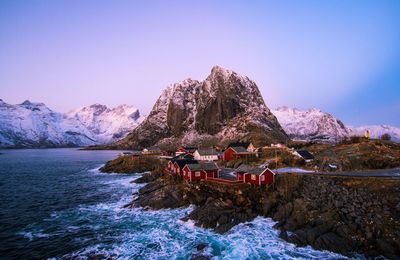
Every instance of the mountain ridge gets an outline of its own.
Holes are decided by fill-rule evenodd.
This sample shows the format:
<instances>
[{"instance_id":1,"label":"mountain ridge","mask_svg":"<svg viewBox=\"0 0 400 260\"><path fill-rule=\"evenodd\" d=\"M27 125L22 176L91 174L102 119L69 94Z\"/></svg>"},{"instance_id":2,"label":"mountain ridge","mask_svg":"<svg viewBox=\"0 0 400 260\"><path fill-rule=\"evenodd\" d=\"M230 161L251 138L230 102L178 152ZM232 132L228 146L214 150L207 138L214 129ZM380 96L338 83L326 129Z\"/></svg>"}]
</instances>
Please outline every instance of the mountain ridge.
<instances>
[{"instance_id":1,"label":"mountain ridge","mask_svg":"<svg viewBox=\"0 0 400 260\"><path fill-rule=\"evenodd\" d=\"M123 137L143 120L138 109L125 105L121 105L111 109L103 105L97 104L76 109L66 113L62 113L56 112L47 107L44 103L34 102L27 100L19 104L12 105L0 100L0 147L7 148L21 148L25 147L29 148L40 147L68 147L107 144Z\"/></svg>"},{"instance_id":2,"label":"mountain ridge","mask_svg":"<svg viewBox=\"0 0 400 260\"><path fill-rule=\"evenodd\" d=\"M155 145L160 146L171 144L182 145L212 143L212 139L218 139L218 143L241 139L252 140L256 142L286 142L288 137L266 105L256 84L247 77L242 76L235 72L218 66L214 66L209 76L203 81L188 79L169 85L162 93L154 105L152 110L144 122L130 133L127 137L115 143L115 147L126 148L141 148Z\"/></svg>"}]
</instances>

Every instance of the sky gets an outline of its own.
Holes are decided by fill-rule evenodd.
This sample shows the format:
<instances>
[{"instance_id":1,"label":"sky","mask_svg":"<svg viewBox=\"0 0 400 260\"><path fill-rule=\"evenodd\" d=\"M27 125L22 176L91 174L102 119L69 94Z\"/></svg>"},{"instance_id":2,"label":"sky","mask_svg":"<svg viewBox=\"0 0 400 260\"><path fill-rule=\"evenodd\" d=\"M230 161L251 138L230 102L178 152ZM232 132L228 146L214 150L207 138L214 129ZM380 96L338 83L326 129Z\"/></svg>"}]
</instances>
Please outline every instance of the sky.
<instances>
[{"instance_id":1,"label":"sky","mask_svg":"<svg viewBox=\"0 0 400 260\"><path fill-rule=\"evenodd\" d=\"M168 85L189 78L204 80L216 64L247 76L256 82L268 106L274 108L284 105L304 109L315 107L331 113L349 125L388 124L400 127L400 1L313 1L222 1L167 1L39 0L22 1L16 0L1 0L0 5L0 98L8 103L16 104L28 99L37 102L43 102L54 110L61 112L96 103L104 104L111 107L123 104L132 105L140 109L141 113L148 114L162 90Z\"/></svg>"}]
</instances>

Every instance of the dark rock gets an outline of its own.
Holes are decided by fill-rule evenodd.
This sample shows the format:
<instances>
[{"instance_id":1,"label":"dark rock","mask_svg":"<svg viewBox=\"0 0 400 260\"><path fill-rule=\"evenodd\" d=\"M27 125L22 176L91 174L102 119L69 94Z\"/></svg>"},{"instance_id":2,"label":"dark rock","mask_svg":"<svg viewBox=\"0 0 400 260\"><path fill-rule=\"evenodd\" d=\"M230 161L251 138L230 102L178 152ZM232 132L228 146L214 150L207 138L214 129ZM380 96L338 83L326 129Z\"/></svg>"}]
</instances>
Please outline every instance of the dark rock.
<instances>
[{"instance_id":1,"label":"dark rock","mask_svg":"<svg viewBox=\"0 0 400 260\"><path fill-rule=\"evenodd\" d=\"M288 238L288 241L297 245L302 246L306 246L307 244L307 231L303 229L299 230L297 230L292 233Z\"/></svg>"},{"instance_id":2,"label":"dark rock","mask_svg":"<svg viewBox=\"0 0 400 260\"><path fill-rule=\"evenodd\" d=\"M396 250L395 249L391 244L386 241L385 241L382 239L377 239L376 241L377 245L381 252L385 255L394 255L396 254Z\"/></svg>"},{"instance_id":3,"label":"dark rock","mask_svg":"<svg viewBox=\"0 0 400 260\"><path fill-rule=\"evenodd\" d=\"M290 202L286 204L279 207L278 206L278 211L274 214L273 219L279 221L285 220L289 217L291 213L293 208L293 204Z\"/></svg>"},{"instance_id":4,"label":"dark rock","mask_svg":"<svg viewBox=\"0 0 400 260\"><path fill-rule=\"evenodd\" d=\"M307 231L307 240L309 244L313 244L316 239L322 235L330 231L332 226L323 224L323 225L318 226L311 229Z\"/></svg>"},{"instance_id":5,"label":"dark rock","mask_svg":"<svg viewBox=\"0 0 400 260\"><path fill-rule=\"evenodd\" d=\"M342 238L331 232L324 234L317 238L315 242L312 244L318 249L326 249L330 251L336 252L340 252L342 254L348 254L351 250L352 249L350 245L352 244L347 241L347 240Z\"/></svg>"},{"instance_id":6,"label":"dark rock","mask_svg":"<svg viewBox=\"0 0 400 260\"><path fill-rule=\"evenodd\" d=\"M206 243L201 243L196 246L197 251L201 251L208 246L207 245Z\"/></svg>"},{"instance_id":7,"label":"dark rock","mask_svg":"<svg viewBox=\"0 0 400 260\"><path fill-rule=\"evenodd\" d=\"M203 255L192 255L190 259L193 260L207 260L211 259L210 257Z\"/></svg>"},{"instance_id":8,"label":"dark rock","mask_svg":"<svg viewBox=\"0 0 400 260\"><path fill-rule=\"evenodd\" d=\"M133 181L133 182L138 184L143 183L148 183L153 181L162 176L162 173L158 172L147 172L149 173L144 173L141 177Z\"/></svg>"}]
</instances>

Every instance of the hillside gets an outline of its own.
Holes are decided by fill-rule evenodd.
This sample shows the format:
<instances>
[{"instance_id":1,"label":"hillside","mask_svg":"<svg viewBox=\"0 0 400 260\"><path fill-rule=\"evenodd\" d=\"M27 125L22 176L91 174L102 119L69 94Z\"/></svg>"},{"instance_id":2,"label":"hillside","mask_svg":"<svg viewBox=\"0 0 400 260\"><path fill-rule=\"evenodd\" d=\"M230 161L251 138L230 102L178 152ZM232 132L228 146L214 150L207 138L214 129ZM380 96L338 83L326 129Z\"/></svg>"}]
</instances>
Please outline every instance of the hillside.
<instances>
[{"instance_id":1,"label":"hillside","mask_svg":"<svg viewBox=\"0 0 400 260\"><path fill-rule=\"evenodd\" d=\"M352 138L352 141L340 143L336 145L320 144L313 144L307 149L315 155L315 160L313 164L317 165L320 170L329 170L328 164L334 164L338 166L338 171L352 171L374 169L380 169L400 167L400 144L389 141L375 140L367 140L363 138Z\"/></svg>"}]
</instances>

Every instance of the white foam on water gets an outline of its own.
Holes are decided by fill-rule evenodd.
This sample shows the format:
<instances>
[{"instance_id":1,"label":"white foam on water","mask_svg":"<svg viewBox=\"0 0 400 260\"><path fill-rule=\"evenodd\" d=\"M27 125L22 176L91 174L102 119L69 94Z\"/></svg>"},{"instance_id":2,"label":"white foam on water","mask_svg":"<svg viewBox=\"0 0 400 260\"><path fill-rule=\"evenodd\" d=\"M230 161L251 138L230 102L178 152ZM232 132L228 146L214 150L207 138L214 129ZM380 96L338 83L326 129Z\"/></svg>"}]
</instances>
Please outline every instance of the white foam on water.
<instances>
[{"instance_id":1,"label":"white foam on water","mask_svg":"<svg viewBox=\"0 0 400 260\"><path fill-rule=\"evenodd\" d=\"M26 238L30 241L31 241L37 238L47 238L51 236L48 234L43 233L40 231L32 232L34 231L20 231L22 232L18 232L17 234L22 236Z\"/></svg>"},{"instance_id":2,"label":"white foam on water","mask_svg":"<svg viewBox=\"0 0 400 260\"><path fill-rule=\"evenodd\" d=\"M346 259L341 255L329 252L315 250L310 247L299 248L279 238L278 231L273 228L275 222L270 219L259 217L249 222L240 224L225 234L217 234L211 230L197 227L193 220L181 221L180 219L188 215L196 206L191 206L186 208L155 210L146 210L142 208L128 209L121 207L132 201L132 193L145 185L132 183L133 176L127 177L118 173L118 177L108 175L100 180L110 194L110 201L87 205L83 205L70 209L54 212L40 224L29 226L20 233L31 240L54 235L58 236L73 235L76 242L82 244L82 249L66 254L64 258L86 259L90 257L128 259L187 259L194 255L201 255L217 259ZM201 243L207 246L199 252L196 247ZM95 173L97 168L91 170ZM52 229L46 228L53 225ZM123 194L120 198L118 194Z\"/></svg>"}]
</instances>

